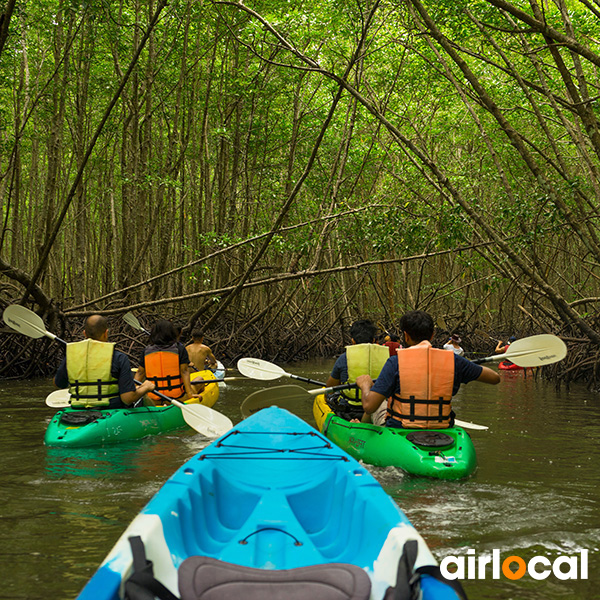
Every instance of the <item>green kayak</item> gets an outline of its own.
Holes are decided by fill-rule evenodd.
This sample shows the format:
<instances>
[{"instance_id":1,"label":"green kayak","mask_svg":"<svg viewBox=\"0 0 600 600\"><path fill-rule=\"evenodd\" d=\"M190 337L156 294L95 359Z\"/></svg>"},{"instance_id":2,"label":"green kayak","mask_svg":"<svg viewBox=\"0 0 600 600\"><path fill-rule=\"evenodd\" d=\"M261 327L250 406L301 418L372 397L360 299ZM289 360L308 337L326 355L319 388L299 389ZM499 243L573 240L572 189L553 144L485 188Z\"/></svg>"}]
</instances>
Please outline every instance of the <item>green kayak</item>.
<instances>
[{"instance_id":1,"label":"green kayak","mask_svg":"<svg viewBox=\"0 0 600 600\"><path fill-rule=\"evenodd\" d=\"M441 430L409 429L400 429L383 427L362 423L351 423L335 415L327 405L322 394L316 398L313 412L318 426L324 435L356 459L372 465L384 467L395 466L413 475L449 479L459 479L472 475L477 465L475 449L468 433L461 427L453 427Z\"/></svg>"},{"instance_id":2,"label":"green kayak","mask_svg":"<svg viewBox=\"0 0 600 600\"><path fill-rule=\"evenodd\" d=\"M81 447L117 443L127 440L139 439L151 435L188 427L179 408L173 405L132 408L122 409L106 409L101 411L66 408L57 412L50 422L47 428L44 441L47 446L58 446Z\"/></svg>"},{"instance_id":3,"label":"green kayak","mask_svg":"<svg viewBox=\"0 0 600 600\"><path fill-rule=\"evenodd\" d=\"M98 410L65 408L56 413L47 427L44 441L47 446L84 447L118 443L127 440L134 440L182 428L189 427L185 421L181 410L174 405L164 406L142 406L135 408L107 409ZM219 396L219 384L206 385L200 398L186 402L201 404L212 408ZM207 381L215 378L211 371L200 371L191 375L192 383L198 376Z\"/></svg>"}]
</instances>

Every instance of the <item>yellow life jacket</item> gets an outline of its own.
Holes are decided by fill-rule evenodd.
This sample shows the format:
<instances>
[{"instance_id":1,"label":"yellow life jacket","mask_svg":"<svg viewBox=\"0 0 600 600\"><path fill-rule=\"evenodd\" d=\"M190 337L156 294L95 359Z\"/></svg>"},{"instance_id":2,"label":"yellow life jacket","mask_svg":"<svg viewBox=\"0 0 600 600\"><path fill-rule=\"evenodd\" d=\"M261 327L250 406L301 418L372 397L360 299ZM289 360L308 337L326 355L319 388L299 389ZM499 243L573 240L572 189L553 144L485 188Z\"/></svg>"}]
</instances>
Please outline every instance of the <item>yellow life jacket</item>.
<instances>
[{"instance_id":1,"label":"yellow life jacket","mask_svg":"<svg viewBox=\"0 0 600 600\"><path fill-rule=\"evenodd\" d=\"M82 341L67 344L66 355L67 372L70 387L69 391L71 395L71 405L75 407L86 408L109 406L111 398L119 396L118 381L111 376L111 368L114 349L114 343L103 342L90 339L86 339Z\"/></svg>"},{"instance_id":2,"label":"yellow life jacket","mask_svg":"<svg viewBox=\"0 0 600 600\"><path fill-rule=\"evenodd\" d=\"M355 383L357 378L361 375L368 374L374 379L378 377L386 361L390 358L388 348L377 344L369 343L351 345L346 347L346 353L348 373L348 383ZM355 400L349 400L350 404L361 405L360 391L356 390Z\"/></svg>"},{"instance_id":3,"label":"yellow life jacket","mask_svg":"<svg viewBox=\"0 0 600 600\"><path fill-rule=\"evenodd\" d=\"M147 379L152 380L155 384L155 389L170 398L179 399L185 395L185 389L182 377L181 378L179 359L179 350L176 343L167 348L155 346L150 346L145 349L144 363ZM161 400L161 398L149 391L149 397L155 400Z\"/></svg>"},{"instance_id":4,"label":"yellow life jacket","mask_svg":"<svg viewBox=\"0 0 600 600\"><path fill-rule=\"evenodd\" d=\"M414 346L397 351L399 368L400 394L388 399L388 413L392 418L400 421L403 427L414 428L441 429L450 426L452 408L451 403L455 371L454 353L432 347L429 341L424 341Z\"/></svg>"}]
</instances>

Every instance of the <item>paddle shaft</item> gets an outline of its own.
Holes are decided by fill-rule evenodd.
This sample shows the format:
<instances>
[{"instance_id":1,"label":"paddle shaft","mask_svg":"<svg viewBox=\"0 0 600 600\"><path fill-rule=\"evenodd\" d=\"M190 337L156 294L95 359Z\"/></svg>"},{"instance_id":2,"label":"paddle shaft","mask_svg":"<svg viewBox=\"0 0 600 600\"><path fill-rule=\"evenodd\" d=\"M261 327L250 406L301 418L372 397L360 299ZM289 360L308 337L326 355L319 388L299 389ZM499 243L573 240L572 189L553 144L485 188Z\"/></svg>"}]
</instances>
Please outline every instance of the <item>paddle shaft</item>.
<instances>
[{"instance_id":1,"label":"paddle shaft","mask_svg":"<svg viewBox=\"0 0 600 600\"><path fill-rule=\"evenodd\" d=\"M166 401L170 403L174 400L164 394L156 390L151 390L153 391L148 392L154 394L165 401ZM135 383L138 387L142 385L142 382L139 381L135 379L134 380ZM184 406L186 405L181 405Z\"/></svg>"},{"instance_id":2,"label":"paddle shaft","mask_svg":"<svg viewBox=\"0 0 600 600\"><path fill-rule=\"evenodd\" d=\"M501 354L490 356L483 358L473 360L472 362L476 364L484 364L482 363L501 361L507 359L518 364L518 362L512 360L513 357L525 356L529 356L538 352L538 350L523 350L525 351L507 352Z\"/></svg>"},{"instance_id":3,"label":"paddle shaft","mask_svg":"<svg viewBox=\"0 0 600 600\"><path fill-rule=\"evenodd\" d=\"M306 400L324 392L323 388L315 390L308 390L296 385L284 385L280 386L256 391L246 398L241 405L242 416L245 418L264 408L275 405L289 410L293 412L298 404ZM485 430L490 429L486 426L455 419L455 425L468 429L481 430Z\"/></svg>"},{"instance_id":4,"label":"paddle shaft","mask_svg":"<svg viewBox=\"0 0 600 600\"><path fill-rule=\"evenodd\" d=\"M325 386L326 384L322 382L308 378L296 375L289 373L285 373L285 377L286 376L293 379L314 385L316 385ZM333 390L336 388L330 388ZM344 388L342 389L346 389L348 388Z\"/></svg>"}]
</instances>

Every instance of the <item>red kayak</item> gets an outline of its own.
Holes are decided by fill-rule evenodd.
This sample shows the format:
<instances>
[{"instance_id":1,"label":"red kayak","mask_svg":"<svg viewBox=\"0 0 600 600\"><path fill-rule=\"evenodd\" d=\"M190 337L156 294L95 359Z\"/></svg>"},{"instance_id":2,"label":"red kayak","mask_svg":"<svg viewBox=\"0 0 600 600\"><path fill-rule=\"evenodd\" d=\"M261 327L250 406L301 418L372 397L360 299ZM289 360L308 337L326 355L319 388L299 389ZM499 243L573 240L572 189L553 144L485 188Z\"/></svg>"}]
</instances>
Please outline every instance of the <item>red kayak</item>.
<instances>
[{"instance_id":1,"label":"red kayak","mask_svg":"<svg viewBox=\"0 0 600 600\"><path fill-rule=\"evenodd\" d=\"M499 371L500 370L524 370L524 368L517 365L511 362L511 361L504 360L498 364Z\"/></svg>"}]
</instances>

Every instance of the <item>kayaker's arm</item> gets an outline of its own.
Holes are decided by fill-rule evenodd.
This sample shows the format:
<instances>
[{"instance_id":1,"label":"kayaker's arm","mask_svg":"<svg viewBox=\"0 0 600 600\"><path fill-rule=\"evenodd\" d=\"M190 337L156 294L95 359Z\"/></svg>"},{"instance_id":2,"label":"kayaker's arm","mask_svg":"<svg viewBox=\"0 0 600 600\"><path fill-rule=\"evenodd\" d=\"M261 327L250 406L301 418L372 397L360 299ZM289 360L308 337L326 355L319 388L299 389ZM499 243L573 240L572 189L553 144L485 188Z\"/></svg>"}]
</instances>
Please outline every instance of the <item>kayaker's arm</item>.
<instances>
[{"instance_id":1,"label":"kayaker's arm","mask_svg":"<svg viewBox=\"0 0 600 600\"><path fill-rule=\"evenodd\" d=\"M361 398L363 409L366 414L372 414L380 407L381 403L385 400L385 396L376 392L372 392L371 389L373 385L373 379L368 375L362 375L357 378L356 383L361 392Z\"/></svg>"},{"instance_id":2,"label":"kayaker's arm","mask_svg":"<svg viewBox=\"0 0 600 600\"><path fill-rule=\"evenodd\" d=\"M129 406L133 404L147 393L152 391L156 388L154 382L150 380L147 380L138 387L134 391L126 392L119 395L123 403Z\"/></svg>"},{"instance_id":3,"label":"kayaker's arm","mask_svg":"<svg viewBox=\"0 0 600 600\"><path fill-rule=\"evenodd\" d=\"M205 362L211 370L212 369L217 369L218 367L218 363L216 358L212 352L209 347L208 352L208 354L205 360Z\"/></svg>"},{"instance_id":4,"label":"kayaker's arm","mask_svg":"<svg viewBox=\"0 0 600 600\"><path fill-rule=\"evenodd\" d=\"M189 368L187 363L180 363L180 372L184 385L185 390L186 392L187 398L192 398L192 397L196 398L200 397L200 394L195 393L191 385Z\"/></svg>"},{"instance_id":5,"label":"kayaker's arm","mask_svg":"<svg viewBox=\"0 0 600 600\"><path fill-rule=\"evenodd\" d=\"M508 348L508 345L503 343L500 339L494 351L497 354L501 354L505 353Z\"/></svg>"},{"instance_id":6,"label":"kayaker's arm","mask_svg":"<svg viewBox=\"0 0 600 600\"><path fill-rule=\"evenodd\" d=\"M341 381L340 380L335 378L330 375L327 380L326 383L326 387L331 387L335 386L340 385Z\"/></svg>"},{"instance_id":7,"label":"kayaker's arm","mask_svg":"<svg viewBox=\"0 0 600 600\"><path fill-rule=\"evenodd\" d=\"M501 380L499 374L495 371L487 367L483 366L482 368L482 372L476 380L483 383L491 384L495 385L500 383Z\"/></svg>"}]
</instances>

